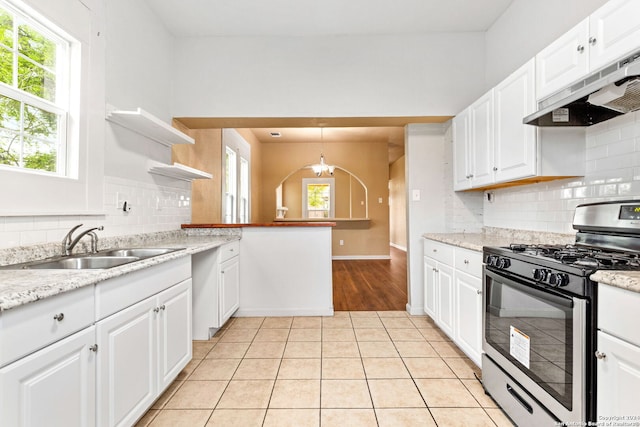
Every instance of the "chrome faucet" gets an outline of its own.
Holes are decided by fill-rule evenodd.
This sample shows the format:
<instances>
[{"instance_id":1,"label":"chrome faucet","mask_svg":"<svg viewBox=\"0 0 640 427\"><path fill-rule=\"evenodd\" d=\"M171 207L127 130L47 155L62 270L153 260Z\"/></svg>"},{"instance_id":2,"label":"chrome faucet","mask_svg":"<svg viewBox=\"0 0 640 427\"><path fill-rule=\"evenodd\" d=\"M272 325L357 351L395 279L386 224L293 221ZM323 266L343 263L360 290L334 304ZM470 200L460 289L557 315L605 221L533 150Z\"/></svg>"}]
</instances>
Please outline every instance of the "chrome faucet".
<instances>
[{"instance_id":1,"label":"chrome faucet","mask_svg":"<svg viewBox=\"0 0 640 427\"><path fill-rule=\"evenodd\" d=\"M97 253L98 237L95 232L97 230L102 230L105 228L103 226L95 227L82 231L77 237L73 238L73 233L84 224L79 224L71 229L65 236L62 241L62 254L66 256L71 255L73 249L77 244L85 235L89 235L91 239L91 253Z\"/></svg>"}]
</instances>

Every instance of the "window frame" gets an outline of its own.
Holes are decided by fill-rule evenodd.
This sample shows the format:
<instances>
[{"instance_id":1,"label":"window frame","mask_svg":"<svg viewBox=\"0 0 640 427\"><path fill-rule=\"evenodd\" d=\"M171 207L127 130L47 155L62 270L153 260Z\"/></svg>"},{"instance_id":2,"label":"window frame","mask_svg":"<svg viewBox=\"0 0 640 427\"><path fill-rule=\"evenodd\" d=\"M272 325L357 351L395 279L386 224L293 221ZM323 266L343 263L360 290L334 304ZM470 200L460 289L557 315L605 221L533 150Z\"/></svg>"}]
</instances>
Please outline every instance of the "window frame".
<instances>
[{"instance_id":1,"label":"window frame","mask_svg":"<svg viewBox=\"0 0 640 427\"><path fill-rule=\"evenodd\" d=\"M322 219L335 218L335 178L320 177L322 178L302 178L302 212L303 218L310 219L318 219L309 217L308 200L308 185L323 185L328 184L330 187L329 194L330 192L329 209L328 216Z\"/></svg>"},{"instance_id":2,"label":"window frame","mask_svg":"<svg viewBox=\"0 0 640 427\"><path fill-rule=\"evenodd\" d=\"M11 51L13 76L11 85L0 81L0 95L21 103L21 111L28 105L53 114L58 118L56 148L56 170L52 172L41 169L35 169L18 166L0 164L0 168L20 173L35 173L49 176L74 177L77 167L71 164L73 160L71 155L73 148L69 146L74 142L69 139L68 127L70 119L71 88L70 83L72 45L79 43L76 39L67 34L49 19L39 16L32 12L25 10L26 6L5 0L0 0L0 6L13 16L13 47L0 47ZM19 33L18 29L20 25L26 25L32 28L57 46L56 53L56 64L54 68L54 74L56 78L56 101L51 101L19 88L18 69L19 58L23 58L37 66L46 70L44 64L39 64L20 52L19 45ZM22 161L24 153L22 141L26 134L22 117L20 127L17 132L20 136L21 144L20 157Z\"/></svg>"},{"instance_id":3,"label":"window frame","mask_svg":"<svg viewBox=\"0 0 640 427\"><path fill-rule=\"evenodd\" d=\"M240 134L236 129L224 128L222 132L222 176L225 177L222 181L221 208L221 215L222 223L230 224L249 223L251 218L251 149L250 145ZM235 175L232 180L226 180L227 175L226 156L227 150L235 152ZM232 212L232 218L227 218L226 212L229 208L228 194L226 186L228 181L233 181L235 186L234 193L235 197L233 201ZM242 215L243 201L241 197L244 183L247 195L245 215ZM246 169L247 173L246 184L242 176L242 163L244 160L247 165Z\"/></svg>"},{"instance_id":4,"label":"window frame","mask_svg":"<svg viewBox=\"0 0 640 427\"><path fill-rule=\"evenodd\" d=\"M67 126L67 139L73 142L67 146L68 176L36 172L25 173L14 168L0 168L0 182L8 182L12 184L0 186L0 199L11 201L0 205L0 216L6 217L21 216L35 216L104 215L104 183L105 153L105 69L104 10L103 2L72 0L6 0L27 15L53 23L64 36L78 42L70 46L70 80L69 115Z\"/></svg>"}]
</instances>

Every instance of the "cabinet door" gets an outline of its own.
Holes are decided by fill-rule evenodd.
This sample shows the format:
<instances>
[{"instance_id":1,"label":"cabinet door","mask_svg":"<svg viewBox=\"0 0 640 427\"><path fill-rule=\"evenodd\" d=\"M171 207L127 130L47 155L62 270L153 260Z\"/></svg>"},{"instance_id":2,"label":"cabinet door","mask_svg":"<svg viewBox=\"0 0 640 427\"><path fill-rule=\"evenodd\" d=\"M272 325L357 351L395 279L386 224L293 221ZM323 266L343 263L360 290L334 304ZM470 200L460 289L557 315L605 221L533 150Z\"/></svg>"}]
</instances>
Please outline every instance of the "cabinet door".
<instances>
[{"instance_id":1,"label":"cabinet door","mask_svg":"<svg viewBox=\"0 0 640 427\"><path fill-rule=\"evenodd\" d=\"M223 325L239 307L239 257L237 256L222 263L221 266L220 273L219 300L220 325Z\"/></svg>"},{"instance_id":2,"label":"cabinet door","mask_svg":"<svg viewBox=\"0 0 640 427\"><path fill-rule=\"evenodd\" d=\"M494 181L493 142L493 91L490 91L475 102L469 107L470 113L470 140L471 144L470 159L471 166L470 170L471 178L471 186L476 187L492 183Z\"/></svg>"},{"instance_id":3,"label":"cabinet door","mask_svg":"<svg viewBox=\"0 0 640 427\"><path fill-rule=\"evenodd\" d=\"M481 279L460 272L456 272L455 284L456 290L457 307L455 324L456 328L455 339L456 344L478 365L480 365L482 340L482 297L481 293L482 283Z\"/></svg>"},{"instance_id":4,"label":"cabinet door","mask_svg":"<svg viewBox=\"0 0 640 427\"><path fill-rule=\"evenodd\" d=\"M535 60L532 59L494 88L494 101L495 105L494 122L495 137L494 141L495 151L494 155L495 165L495 182L503 182L536 175L536 127L524 124L522 120L526 116L534 112L536 105L534 89L535 71Z\"/></svg>"},{"instance_id":5,"label":"cabinet door","mask_svg":"<svg viewBox=\"0 0 640 427\"><path fill-rule=\"evenodd\" d=\"M157 391L156 380L157 376L156 333L157 301L156 297L150 297L97 323L97 334L99 349L98 366L98 426L131 426L140 417L155 400Z\"/></svg>"},{"instance_id":6,"label":"cabinet door","mask_svg":"<svg viewBox=\"0 0 640 427\"><path fill-rule=\"evenodd\" d=\"M453 270L454 269L443 264L437 264L437 281L436 283L437 289L436 293L437 297L436 322L444 332L453 338L454 337L455 307L455 296Z\"/></svg>"},{"instance_id":7,"label":"cabinet door","mask_svg":"<svg viewBox=\"0 0 640 427\"><path fill-rule=\"evenodd\" d=\"M424 261L423 271L424 273L424 310L432 319L436 320L436 293L437 271L437 262L428 257L423 257Z\"/></svg>"},{"instance_id":8,"label":"cabinet door","mask_svg":"<svg viewBox=\"0 0 640 427\"><path fill-rule=\"evenodd\" d=\"M95 384L96 354L88 348L96 343L95 327L92 326L0 369L0 412L2 416L1 425L32 427L51 426L69 427L76 426L93 427L95 420Z\"/></svg>"},{"instance_id":9,"label":"cabinet door","mask_svg":"<svg viewBox=\"0 0 640 427\"><path fill-rule=\"evenodd\" d=\"M588 46L589 18L587 18L537 54L535 58L536 62L536 85L537 99L540 100L585 76L589 69L589 50Z\"/></svg>"},{"instance_id":10,"label":"cabinet door","mask_svg":"<svg viewBox=\"0 0 640 427\"><path fill-rule=\"evenodd\" d=\"M621 416L636 417L627 419L636 423L640 416L640 407L638 403L638 390L640 390L640 348L601 331L598 331L598 352L602 353L607 356L597 361L597 413L598 419L605 419L601 417Z\"/></svg>"},{"instance_id":11,"label":"cabinet door","mask_svg":"<svg viewBox=\"0 0 640 427\"><path fill-rule=\"evenodd\" d=\"M191 331L192 319L191 315L192 307L192 283L189 279L163 292L158 295L158 306L160 310L158 314L159 327L158 332L158 366L159 370L158 391L164 390L175 378L191 359L192 355L192 336Z\"/></svg>"},{"instance_id":12,"label":"cabinet door","mask_svg":"<svg viewBox=\"0 0 640 427\"><path fill-rule=\"evenodd\" d=\"M590 16L590 33L589 37L590 51L590 70L595 71L640 48L640 10L640 3L636 0L610 0Z\"/></svg>"},{"instance_id":13,"label":"cabinet door","mask_svg":"<svg viewBox=\"0 0 640 427\"><path fill-rule=\"evenodd\" d=\"M453 148L454 187L454 191L470 189L469 154L470 150L469 141L469 109L466 109L453 119L452 124Z\"/></svg>"}]
</instances>

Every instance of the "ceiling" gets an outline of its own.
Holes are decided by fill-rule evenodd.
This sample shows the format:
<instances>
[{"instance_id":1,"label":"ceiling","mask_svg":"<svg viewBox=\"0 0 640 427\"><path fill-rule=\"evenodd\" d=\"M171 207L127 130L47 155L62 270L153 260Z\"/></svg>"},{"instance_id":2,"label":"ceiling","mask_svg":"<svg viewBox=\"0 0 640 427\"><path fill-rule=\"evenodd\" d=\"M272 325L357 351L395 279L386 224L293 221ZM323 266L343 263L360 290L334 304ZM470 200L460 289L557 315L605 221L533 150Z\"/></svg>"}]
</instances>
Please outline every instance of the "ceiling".
<instances>
[{"instance_id":1,"label":"ceiling","mask_svg":"<svg viewBox=\"0 0 640 427\"><path fill-rule=\"evenodd\" d=\"M210 36L234 37L322 36L412 34L440 32L465 32L486 31L511 4L512 0L271 0L145 0L170 32L177 37ZM188 128L203 128L236 127L251 128L261 142L318 142L320 135L319 127L324 127L323 140L327 142L337 140L345 142L372 141L386 141L389 145L389 163L393 162L404 154L404 123L437 123L445 121L450 117L423 117L419 118L400 118L400 122L391 118L340 119L334 118L280 119L276 118L248 119L248 123L239 123L237 118L178 118ZM271 138L270 131L281 131L282 138Z\"/></svg>"},{"instance_id":2,"label":"ceiling","mask_svg":"<svg viewBox=\"0 0 640 427\"><path fill-rule=\"evenodd\" d=\"M315 36L409 34L436 32L459 32L486 31L514 0L298 0L146 0L147 4L152 8L171 33L177 37L196 36Z\"/></svg>"}]
</instances>

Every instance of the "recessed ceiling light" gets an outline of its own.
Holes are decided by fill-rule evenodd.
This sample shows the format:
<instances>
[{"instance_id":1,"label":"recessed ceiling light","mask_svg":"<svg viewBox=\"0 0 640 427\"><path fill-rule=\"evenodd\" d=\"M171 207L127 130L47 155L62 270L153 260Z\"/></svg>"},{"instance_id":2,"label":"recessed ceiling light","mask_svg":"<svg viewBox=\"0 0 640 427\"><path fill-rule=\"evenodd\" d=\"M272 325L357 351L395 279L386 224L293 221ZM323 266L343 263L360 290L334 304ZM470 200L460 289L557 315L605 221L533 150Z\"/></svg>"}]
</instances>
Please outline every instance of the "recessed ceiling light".
<instances>
[{"instance_id":1,"label":"recessed ceiling light","mask_svg":"<svg viewBox=\"0 0 640 427\"><path fill-rule=\"evenodd\" d=\"M270 135L275 138L278 138L282 136L280 132L270 132Z\"/></svg>"}]
</instances>

